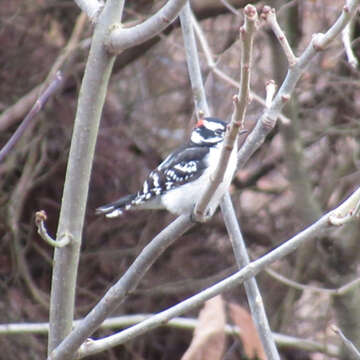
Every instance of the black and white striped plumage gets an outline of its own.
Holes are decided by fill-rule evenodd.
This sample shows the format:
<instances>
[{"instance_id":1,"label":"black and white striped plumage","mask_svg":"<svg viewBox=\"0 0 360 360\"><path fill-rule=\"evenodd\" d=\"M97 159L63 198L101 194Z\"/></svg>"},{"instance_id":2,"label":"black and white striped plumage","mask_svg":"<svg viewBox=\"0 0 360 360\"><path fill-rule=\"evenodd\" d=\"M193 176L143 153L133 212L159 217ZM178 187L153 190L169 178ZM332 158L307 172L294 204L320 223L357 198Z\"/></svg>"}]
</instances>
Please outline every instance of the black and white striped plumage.
<instances>
[{"instance_id":1,"label":"black and white striped plumage","mask_svg":"<svg viewBox=\"0 0 360 360\"><path fill-rule=\"evenodd\" d=\"M96 213L101 213L109 217L116 217L129 210L146 209L166 209L175 214L181 214L190 213L193 209L211 175L215 171L219 158L226 129L226 123L216 118L207 117L198 121L191 135L190 141L173 152L155 169L149 174L144 183L142 189L135 194L123 197L116 201L98 208ZM210 205L210 214L215 211L222 196L229 186L236 168L237 160L236 161L237 146L234 147L223 182L216 192Z\"/></svg>"}]
</instances>

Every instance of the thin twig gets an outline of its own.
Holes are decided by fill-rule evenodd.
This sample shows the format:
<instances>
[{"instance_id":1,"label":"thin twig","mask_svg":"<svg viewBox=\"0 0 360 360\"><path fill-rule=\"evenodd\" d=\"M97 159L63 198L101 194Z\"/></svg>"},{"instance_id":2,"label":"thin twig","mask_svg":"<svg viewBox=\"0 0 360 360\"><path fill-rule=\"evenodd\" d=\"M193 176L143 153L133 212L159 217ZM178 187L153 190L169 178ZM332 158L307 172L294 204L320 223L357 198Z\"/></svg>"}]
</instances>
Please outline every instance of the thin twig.
<instances>
[{"instance_id":1,"label":"thin twig","mask_svg":"<svg viewBox=\"0 0 360 360\"><path fill-rule=\"evenodd\" d=\"M63 82L63 76L59 70L53 80L44 92L40 96L15 132L4 146L0 151L0 162L2 162L6 156L16 144L18 142L25 131L35 117L45 105L48 100L59 88Z\"/></svg>"},{"instance_id":2,"label":"thin twig","mask_svg":"<svg viewBox=\"0 0 360 360\"><path fill-rule=\"evenodd\" d=\"M348 352L352 359L357 360L355 359L359 360L360 358L360 353L358 349L355 346L344 334L341 329L334 325L333 324L332 329L341 339L347 351Z\"/></svg>"},{"instance_id":3,"label":"thin twig","mask_svg":"<svg viewBox=\"0 0 360 360\"><path fill-rule=\"evenodd\" d=\"M280 356L277 350L272 332L269 324L261 294L258 287L257 282L255 277L245 280L244 285L252 316L262 343L267 359L280 359ZM225 224L231 240L234 254L239 269L249 264L250 260L246 248L244 241L231 199L229 192L227 192L222 200L220 204Z\"/></svg>"},{"instance_id":4,"label":"thin twig","mask_svg":"<svg viewBox=\"0 0 360 360\"><path fill-rule=\"evenodd\" d=\"M54 247L62 247L66 246L70 243L71 237L72 236L64 236L60 239L57 241L52 238L48 233L44 223L46 221L47 217L47 216L44 210L40 210L42 211L37 211L35 215L35 223L38 229L38 233L44 241L45 241L50 245Z\"/></svg>"},{"instance_id":5,"label":"thin twig","mask_svg":"<svg viewBox=\"0 0 360 360\"><path fill-rule=\"evenodd\" d=\"M289 69L285 79L274 99L270 108L265 110L257 122L255 127L247 137L239 152L238 159L238 168L242 168L251 156L263 143L266 137L275 126L280 113L285 104L289 101L291 95L298 81L301 77L310 62L318 52L324 50L335 38L340 33L350 20L359 4L360 0L348 0L341 14L334 24L329 29L325 34L318 34L313 37L310 43L293 67Z\"/></svg>"},{"instance_id":6,"label":"thin twig","mask_svg":"<svg viewBox=\"0 0 360 360\"><path fill-rule=\"evenodd\" d=\"M235 15L238 16L240 16L240 12L226 0L220 0L225 7L231 12Z\"/></svg>"},{"instance_id":7,"label":"thin twig","mask_svg":"<svg viewBox=\"0 0 360 360\"><path fill-rule=\"evenodd\" d=\"M289 67L292 67L296 64L297 60L296 56L294 54L288 41L277 20L276 15L275 9L268 6L264 6L262 13L262 18L266 20L267 22L271 27L275 35L279 41L281 46L288 61Z\"/></svg>"},{"instance_id":8,"label":"thin twig","mask_svg":"<svg viewBox=\"0 0 360 360\"><path fill-rule=\"evenodd\" d=\"M335 357L339 357L340 353L340 349L334 345L324 344L312 340L300 338L278 333L273 333L274 338L278 346L284 346L288 348L303 350L311 352L318 352ZM7 335L30 334L47 334L49 330L49 323L10 323L6 324L0 324L0 334ZM155 314L137 314L133 315L128 315L106 318L99 328L104 329L114 329L125 328L136 324L150 318ZM186 330L194 330L198 323L198 319L183 317L176 317L161 325L164 327ZM237 326L226 324L224 331L229 335L241 336L242 330ZM83 319L74 320L74 326L77 326Z\"/></svg>"},{"instance_id":9,"label":"thin twig","mask_svg":"<svg viewBox=\"0 0 360 360\"><path fill-rule=\"evenodd\" d=\"M217 189L223 180L229 161L235 145L236 148L240 128L244 128L244 122L245 114L249 100L250 75L252 56L253 40L256 29L256 25L258 18L256 8L252 5L248 4L244 9L245 19L245 24L240 29L240 34L242 47L241 54L241 75L240 86L238 94L234 96L234 110L231 121L225 136L224 142L217 167L213 176L207 185L200 199L195 207L193 216L198 221L202 222L206 220L206 211L209 204Z\"/></svg>"},{"instance_id":10,"label":"thin twig","mask_svg":"<svg viewBox=\"0 0 360 360\"><path fill-rule=\"evenodd\" d=\"M343 28L342 35L342 39L346 55L349 63L353 68L357 68L359 64L359 61L354 52L352 46L352 40L354 29L355 22L354 20L354 16L352 19L344 29Z\"/></svg>"},{"instance_id":11,"label":"thin twig","mask_svg":"<svg viewBox=\"0 0 360 360\"><path fill-rule=\"evenodd\" d=\"M201 112L206 116L210 116L210 112L205 93L201 72L200 65L196 43L194 34L192 18L193 16L190 6L190 2L187 2L183 8L180 13L180 18L186 56L187 66L191 84L194 103L195 103L195 111L198 117Z\"/></svg>"},{"instance_id":12,"label":"thin twig","mask_svg":"<svg viewBox=\"0 0 360 360\"><path fill-rule=\"evenodd\" d=\"M290 279L275 271L270 268L266 268L265 272L274 279L288 286L301 291L308 291L321 293L326 294L330 296L342 296L352 289L356 286L358 286L360 282L360 278L357 278L342 286L336 289L323 288L310 285L306 285Z\"/></svg>"},{"instance_id":13,"label":"thin twig","mask_svg":"<svg viewBox=\"0 0 360 360\"><path fill-rule=\"evenodd\" d=\"M324 215L316 222L299 233L272 251L258 259L250 263L239 271L214 285L187 299L166 310L159 313L150 318L119 333L94 341L89 342L82 345L78 353L79 357L83 357L98 353L110 348L124 343L151 330L160 326L174 317L178 316L196 308L202 304L207 300L227 290L231 289L254 276L274 262L294 251L301 245L312 239L331 226L329 222L329 216L338 209L336 209ZM353 197L357 198L356 192L350 196L349 200ZM59 359L56 355L52 360ZM76 327L73 334L76 335Z\"/></svg>"},{"instance_id":14,"label":"thin twig","mask_svg":"<svg viewBox=\"0 0 360 360\"><path fill-rule=\"evenodd\" d=\"M76 20L74 28L68 41L63 50L53 64L44 82L34 88L28 93L22 97L14 104L6 109L0 116L0 131L3 131L15 123L19 119L25 116L25 115L37 99L39 95L49 84L53 79L56 74L61 68L65 79L70 68L71 70L71 64L74 57L75 50L83 48L79 43L81 35L85 27L86 21L86 17L85 13L81 13Z\"/></svg>"},{"instance_id":15,"label":"thin twig","mask_svg":"<svg viewBox=\"0 0 360 360\"><path fill-rule=\"evenodd\" d=\"M240 82L235 80L217 67L217 63L214 60L214 56L211 50L208 42L202 30L195 17L193 17L193 26L197 37L201 46L204 56L205 54L205 59L210 69L217 77L226 82L232 86L238 89L240 88ZM263 106L266 106L266 102L263 98L252 91L250 91L250 98L254 100ZM279 118L282 123L286 124L290 123L290 119L284 115L280 113Z\"/></svg>"}]
</instances>

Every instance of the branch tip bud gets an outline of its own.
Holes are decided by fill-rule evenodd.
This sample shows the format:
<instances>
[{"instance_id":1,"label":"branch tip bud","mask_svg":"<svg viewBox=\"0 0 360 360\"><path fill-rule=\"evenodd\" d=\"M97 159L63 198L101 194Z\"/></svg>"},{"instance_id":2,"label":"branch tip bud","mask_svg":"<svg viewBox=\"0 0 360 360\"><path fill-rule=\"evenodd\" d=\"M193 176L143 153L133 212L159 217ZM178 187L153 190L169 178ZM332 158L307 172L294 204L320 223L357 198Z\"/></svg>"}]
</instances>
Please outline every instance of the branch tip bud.
<instances>
[{"instance_id":1,"label":"branch tip bud","mask_svg":"<svg viewBox=\"0 0 360 360\"><path fill-rule=\"evenodd\" d=\"M35 221L36 223L40 223L42 221L46 221L47 219L47 215L45 211L44 210L40 210L35 213Z\"/></svg>"},{"instance_id":2,"label":"branch tip bud","mask_svg":"<svg viewBox=\"0 0 360 360\"><path fill-rule=\"evenodd\" d=\"M244 9L244 14L250 19L252 19L256 17L257 13L256 7L250 4L248 4Z\"/></svg>"},{"instance_id":3,"label":"branch tip bud","mask_svg":"<svg viewBox=\"0 0 360 360\"><path fill-rule=\"evenodd\" d=\"M285 103L289 101L290 99L290 95L288 94L283 94L281 97L282 102Z\"/></svg>"}]
</instances>

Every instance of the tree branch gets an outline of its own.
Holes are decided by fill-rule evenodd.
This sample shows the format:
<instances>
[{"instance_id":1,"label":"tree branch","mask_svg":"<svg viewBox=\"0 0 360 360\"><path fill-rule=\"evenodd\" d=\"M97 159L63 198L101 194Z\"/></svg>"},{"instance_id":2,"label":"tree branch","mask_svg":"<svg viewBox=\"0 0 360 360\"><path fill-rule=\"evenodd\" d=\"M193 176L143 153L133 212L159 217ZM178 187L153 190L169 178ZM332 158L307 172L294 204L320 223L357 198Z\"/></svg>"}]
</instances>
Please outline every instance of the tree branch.
<instances>
[{"instance_id":1,"label":"tree branch","mask_svg":"<svg viewBox=\"0 0 360 360\"><path fill-rule=\"evenodd\" d=\"M262 13L262 18L264 18L271 27L275 35L279 41L281 46L288 61L289 66L290 68L296 64L297 60L285 35L277 21L275 9L273 9L268 6L264 6Z\"/></svg>"},{"instance_id":2,"label":"tree branch","mask_svg":"<svg viewBox=\"0 0 360 360\"><path fill-rule=\"evenodd\" d=\"M351 44L354 30L355 23L354 19L356 18L354 17L353 17L343 30L342 33L342 39L346 55L349 63L352 67L356 69L359 65L359 61L354 52Z\"/></svg>"},{"instance_id":3,"label":"tree branch","mask_svg":"<svg viewBox=\"0 0 360 360\"><path fill-rule=\"evenodd\" d=\"M51 293L50 316L50 328L48 348L49 355L72 329L77 274L83 226L92 164L99 125L106 92L115 57L107 53L103 45L104 37L108 30L109 24L120 21L125 1L113 0L108 0L100 15L95 29L83 80L81 86L70 150L65 180L57 234L57 239L61 239L64 235L72 237L71 246L60 248L55 248ZM73 354L69 349L61 359L71 359Z\"/></svg>"},{"instance_id":4,"label":"tree branch","mask_svg":"<svg viewBox=\"0 0 360 360\"><path fill-rule=\"evenodd\" d=\"M360 360L360 353L358 349L355 346L344 334L341 330L341 329L335 326L333 326L332 329L341 339L343 343L347 353L351 356L351 359L356 360Z\"/></svg>"},{"instance_id":5,"label":"tree branch","mask_svg":"<svg viewBox=\"0 0 360 360\"><path fill-rule=\"evenodd\" d=\"M123 28L121 24L115 22L110 28L110 32L105 40L105 45L110 53L117 54L130 47L135 46L143 42L148 40L156 35L166 28L169 24L173 22L183 7L187 0L169 0L157 13L142 23L129 28Z\"/></svg>"},{"instance_id":6,"label":"tree branch","mask_svg":"<svg viewBox=\"0 0 360 360\"><path fill-rule=\"evenodd\" d=\"M60 71L56 73L55 77L50 84L45 90L39 97L31 109L15 132L8 141L3 147L0 151L0 164L4 159L6 155L7 155L20 139L23 134L30 124L35 117L37 113L39 113L45 105L49 98L60 88L63 83L63 77Z\"/></svg>"},{"instance_id":7,"label":"tree branch","mask_svg":"<svg viewBox=\"0 0 360 360\"><path fill-rule=\"evenodd\" d=\"M31 107L38 97L41 92L47 87L56 75L56 74L62 67L62 73L66 79L68 70L69 69L73 58L74 50L78 48L79 40L84 28L86 21L86 17L84 13L81 13L78 17L71 35L65 47L53 64L44 82L32 89L29 93L22 97L14 104L6 109L0 116L0 131L3 131L14 124L19 119L23 117Z\"/></svg>"},{"instance_id":8,"label":"tree branch","mask_svg":"<svg viewBox=\"0 0 360 360\"><path fill-rule=\"evenodd\" d=\"M353 209L348 205L354 202L358 203L360 199L360 188L341 205L337 208L322 216L319 220L267 254L252 262L237 272L214 285L187 299L170 308L167 309L140 323L118 333L99 340L87 342L82 345L78 353L80 358L98 353L110 348L127 342L136 337L148 332L173 318L196 308L202 304L207 300L237 286L243 282L253 277L272 263L280 259L294 251L301 245L318 235L325 230L331 227L329 217L335 213L340 209L347 209L346 215Z\"/></svg>"},{"instance_id":9,"label":"tree branch","mask_svg":"<svg viewBox=\"0 0 360 360\"><path fill-rule=\"evenodd\" d=\"M312 352L319 352L334 357L340 357L340 350L337 346L329 344L323 344L312 340L300 338L278 333L273 333L274 338L278 346L283 346L289 348L297 349ZM6 324L0 324L0 334L8 335L29 334L47 334L49 330L49 323L10 323ZM130 315L118 316L105 319L99 328L104 329L113 329L122 328L136 324L150 318L155 314L136 314L134 315ZM176 317L161 325L164 327L189 330L193 330L197 326L198 320L193 318ZM226 334L231 335L241 336L242 332L237 326L226 324L225 329ZM83 319L74 320L74 325L77 326Z\"/></svg>"},{"instance_id":10,"label":"tree branch","mask_svg":"<svg viewBox=\"0 0 360 360\"><path fill-rule=\"evenodd\" d=\"M48 243L50 246L57 247L62 247L66 246L70 243L71 239L69 236L65 236L57 241L52 238L48 233L45 226L44 222L46 221L47 217L47 216L44 210L40 211L37 211L35 215L35 223L38 229L38 233L44 241Z\"/></svg>"},{"instance_id":11,"label":"tree branch","mask_svg":"<svg viewBox=\"0 0 360 360\"><path fill-rule=\"evenodd\" d=\"M205 116L209 116L210 112L206 97L202 78L200 65L196 43L194 33L192 20L193 16L190 6L190 2L187 2L183 8L180 13L180 17L181 25L184 41L186 56L187 64L192 90L193 98L195 105L195 111L198 117L201 112L205 114Z\"/></svg>"},{"instance_id":12,"label":"tree branch","mask_svg":"<svg viewBox=\"0 0 360 360\"><path fill-rule=\"evenodd\" d=\"M335 38L343 29L350 20L359 4L360 0L348 0L340 16L325 34L318 34L314 36L310 43L293 67L289 69L286 77L283 83L274 99L270 108L265 110L253 130L247 137L239 152L238 159L238 167L242 168L251 156L263 143L266 137L275 126L278 117L284 105L289 100L291 95L294 90L297 83L309 63L319 51L324 50Z\"/></svg>"},{"instance_id":13,"label":"tree branch","mask_svg":"<svg viewBox=\"0 0 360 360\"><path fill-rule=\"evenodd\" d=\"M244 125L244 119L246 110L249 100L250 74L252 54L253 40L256 28L256 23L258 18L256 8L249 4L244 8L245 20L245 25L240 28L240 32L242 48L241 53L241 77L238 95L234 96L234 110L230 124L226 133L224 142L219 161L213 177L207 185L200 199L196 205L194 211L194 218L198 221L202 222L206 220L206 210L216 190L223 180L234 145L238 139L239 131Z\"/></svg>"},{"instance_id":14,"label":"tree branch","mask_svg":"<svg viewBox=\"0 0 360 360\"><path fill-rule=\"evenodd\" d=\"M261 294L254 276L244 282L247 297L253 319L263 346L267 359L280 359L280 356L277 350L271 329L269 324ZM248 265L250 261L244 241L231 199L230 194L227 192L222 200L220 204L225 224L231 240L234 254L239 269Z\"/></svg>"},{"instance_id":15,"label":"tree branch","mask_svg":"<svg viewBox=\"0 0 360 360\"><path fill-rule=\"evenodd\" d=\"M206 61L211 71L218 77L236 88L240 89L240 82L236 81L228 75L218 68L216 63L214 60L214 56L211 50L207 40L202 30L194 16L193 17L193 24L195 32L205 56ZM266 101L254 92L250 91L250 98L253 99L263 106L266 106ZM285 124L291 122L284 114L279 114L279 119Z\"/></svg>"},{"instance_id":16,"label":"tree branch","mask_svg":"<svg viewBox=\"0 0 360 360\"><path fill-rule=\"evenodd\" d=\"M150 267L163 252L163 251L194 225L191 221L189 216L180 216L155 237L142 251L118 282L110 288L104 296L92 310L75 328L55 350L50 355L49 360L63 359L65 357L75 353L82 343L99 327L106 317L110 315L121 303L137 285L141 279Z\"/></svg>"}]
</instances>

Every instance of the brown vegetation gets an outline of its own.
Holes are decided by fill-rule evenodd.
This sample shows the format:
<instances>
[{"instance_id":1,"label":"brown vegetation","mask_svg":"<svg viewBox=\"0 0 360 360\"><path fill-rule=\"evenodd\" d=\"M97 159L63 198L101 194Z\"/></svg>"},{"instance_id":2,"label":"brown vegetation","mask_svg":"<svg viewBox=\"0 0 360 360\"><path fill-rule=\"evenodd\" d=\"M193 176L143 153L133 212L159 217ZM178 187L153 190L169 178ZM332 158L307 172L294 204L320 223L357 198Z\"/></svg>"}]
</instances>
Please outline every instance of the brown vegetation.
<instances>
[{"instance_id":1,"label":"brown vegetation","mask_svg":"<svg viewBox=\"0 0 360 360\"><path fill-rule=\"evenodd\" d=\"M47 322L51 275L52 249L38 236L34 223L35 212L41 209L47 212L47 227L50 234L56 234L67 158L76 108L77 96L84 69L92 27L87 21L80 24L79 10L73 1L56 2L11 0L0 4L1 23L0 40L3 50L0 54L0 146L6 142L33 103L24 100L38 85L43 83L71 36L76 21L80 29L72 49L62 63L66 79L63 89L47 105L14 149L0 165L0 323ZM105 104L92 173L78 279L76 318L84 316L106 291L125 271L139 252L174 217L161 211L135 213L113 220L95 217L95 207L137 190L148 172L173 148L185 139L192 125L193 107L181 34L176 23L158 38L124 52L116 62ZM360 103L359 72L347 63L342 44L340 38L330 49L317 56L298 85L296 93L284 113L292 122L279 124L262 147L236 176L231 192L251 258L257 258L293 235L344 199L359 183L359 121ZM232 248L220 216L216 214L209 224L192 229L163 254L132 294L121 306L117 314L153 313L162 310L208 286L236 269ZM334 322L360 347L360 311L357 286L343 296L332 297L325 292L295 290L264 272L257 277L273 330L295 336L339 344L337 336L329 329ZM274 270L297 282L324 288L338 288L359 276L359 224L355 224L323 236L272 266ZM223 6L206 8L205 1L195 1L194 5L217 62L217 67L236 80L239 69L238 29L243 19L240 11L235 15ZM278 17L297 53L303 50L315 32L325 31L338 17L343 1L295 1L285 6L283 1L277 1ZM186 330L162 328L97 357L107 359L179 359L190 345L191 333ZM252 91L265 98L265 81L274 78L280 85L287 67L286 59L269 29L264 25L255 38ZM46 338L42 335L0 335L0 359L45 358ZM207 95L215 116L228 120L232 110L231 100L236 89L213 73L202 55ZM151 2L153 6L130 6L125 14L128 22L139 21L156 10L161 2ZM225 345L226 359L238 359L243 351L238 337L230 337ZM263 107L253 100L249 107L245 126L251 130ZM226 301L246 307L246 299L241 287L223 295ZM285 359L315 359L314 354L288 348L283 354ZM355 55L360 56L358 40L354 40ZM224 306L228 322L233 322L231 312ZM101 330L96 335L106 335L110 330ZM354 39L358 39L359 31L355 26ZM18 108L11 107L19 101Z\"/></svg>"}]
</instances>

